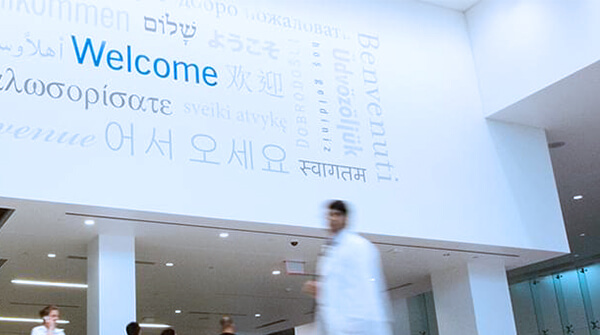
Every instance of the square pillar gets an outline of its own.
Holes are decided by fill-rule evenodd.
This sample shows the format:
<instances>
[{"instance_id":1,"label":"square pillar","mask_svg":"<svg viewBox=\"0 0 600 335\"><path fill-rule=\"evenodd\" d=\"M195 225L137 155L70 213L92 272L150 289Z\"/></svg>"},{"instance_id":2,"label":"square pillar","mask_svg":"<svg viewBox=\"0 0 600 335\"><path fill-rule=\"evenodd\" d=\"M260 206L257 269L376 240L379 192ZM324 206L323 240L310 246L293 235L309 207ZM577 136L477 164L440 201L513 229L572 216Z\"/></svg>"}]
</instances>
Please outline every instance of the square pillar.
<instances>
[{"instance_id":1,"label":"square pillar","mask_svg":"<svg viewBox=\"0 0 600 335\"><path fill-rule=\"evenodd\" d=\"M436 314L438 322L439 335L517 335L504 262L492 261L479 261L461 264L443 270L435 271L431 275Z\"/></svg>"},{"instance_id":2,"label":"square pillar","mask_svg":"<svg viewBox=\"0 0 600 335\"><path fill-rule=\"evenodd\" d=\"M88 270L87 275L88 279L87 304L87 335L124 334L126 325L130 322L136 320L136 310L135 253L135 236L122 236L100 235L88 244Z\"/></svg>"}]
</instances>

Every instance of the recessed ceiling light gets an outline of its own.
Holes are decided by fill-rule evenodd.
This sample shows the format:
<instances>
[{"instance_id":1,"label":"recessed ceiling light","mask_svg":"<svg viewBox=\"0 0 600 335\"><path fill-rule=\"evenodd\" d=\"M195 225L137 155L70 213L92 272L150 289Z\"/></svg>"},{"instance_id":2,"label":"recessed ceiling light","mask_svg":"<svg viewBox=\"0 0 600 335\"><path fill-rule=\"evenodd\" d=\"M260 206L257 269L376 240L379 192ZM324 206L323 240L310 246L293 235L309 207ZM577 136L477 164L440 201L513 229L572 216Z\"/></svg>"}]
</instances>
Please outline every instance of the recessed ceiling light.
<instances>
[{"instance_id":1,"label":"recessed ceiling light","mask_svg":"<svg viewBox=\"0 0 600 335\"><path fill-rule=\"evenodd\" d=\"M583 195L576 195L572 198L575 200L579 200L583 199Z\"/></svg>"},{"instance_id":2,"label":"recessed ceiling light","mask_svg":"<svg viewBox=\"0 0 600 335\"><path fill-rule=\"evenodd\" d=\"M260 318L261 316L262 315L258 313L256 314L255 315L256 318Z\"/></svg>"},{"instance_id":3,"label":"recessed ceiling light","mask_svg":"<svg viewBox=\"0 0 600 335\"><path fill-rule=\"evenodd\" d=\"M182 311L180 310L175 310L176 315L177 314L181 314Z\"/></svg>"},{"instance_id":4,"label":"recessed ceiling light","mask_svg":"<svg viewBox=\"0 0 600 335\"><path fill-rule=\"evenodd\" d=\"M584 237L587 235L584 233L579 234L580 237Z\"/></svg>"},{"instance_id":5,"label":"recessed ceiling light","mask_svg":"<svg viewBox=\"0 0 600 335\"><path fill-rule=\"evenodd\" d=\"M225 232L223 232L219 234L219 237L223 238L227 238L229 235L229 233Z\"/></svg>"},{"instance_id":6,"label":"recessed ceiling light","mask_svg":"<svg viewBox=\"0 0 600 335\"><path fill-rule=\"evenodd\" d=\"M10 281L14 284L26 285L39 286L60 287L71 288L86 288L89 286L86 284L69 283L57 282L38 281L28 280L24 280L14 279Z\"/></svg>"},{"instance_id":7,"label":"recessed ceiling light","mask_svg":"<svg viewBox=\"0 0 600 335\"><path fill-rule=\"evenodd\" d=\"M95 221L91 219L88 219L84 221L84 224L90 226L95 224Z\"/></svg>"},{"instance_id":8,"label":"recessed ceiling light","mask_svg":"<svg viewBox=\"0 0 600 335\"><path fill-rule=\"evenodd\" d=\"M10 317L0 317L0 321L8 322L12 322L33 323L41 323L44 321L41 319L26 318ZM59 324L68 324L71 323L67 320L57 320L58 325Z\"/></svg>"},{"instance_id":9,"label":"recessed ceiling light","mask_svg":"<svg viewBox=\"0 0 600 335\"><path fill-rule=\"evenodd\" d=\"M46 256L49 258L55 258L56 256L56 254L52 253L50 253Z\"/></svg>"},{"instance_id":10,"label":"recessed ceiling light","mask_svg":"<svg viewBox=\"0 0 600 335\"><path fill-rule=\"evenodd\" d=\"M174 265L175 264L171 262L167 262L166 264L165 262L165 266L169 267L173 267Z\"/></svg>"},{"instance_id":11,"label":"recessed ceiling light","mask_svg":"<svg viewBox=\"0 0 600 335\"><path fill-rule=\"evenodd\" d=\"M573 257L577 257L575 258L579 257L579 254L574 254Z\"/></svg>"},{"instance_id":12,"label":"recessed ceiling light","mask_svg":"<svg viewBox=\"0 0 600 335\"><path fill-rule=\"evenodd\" d=\"M161 324L143 323L139 323L140 327L145 328L171 328L171 326L166 324Z\"/></svg>"},{"instance_id":13,"label":"recessed ceiling light","mask_svg":"<svg viewBox=\"0 0 600 335\"><path fill-rule=\"evenodd\" d=\"M272 274L275 275L280 275L281 273L281 271L277 270L272 271Z\"/></svg>"}]
</instances>

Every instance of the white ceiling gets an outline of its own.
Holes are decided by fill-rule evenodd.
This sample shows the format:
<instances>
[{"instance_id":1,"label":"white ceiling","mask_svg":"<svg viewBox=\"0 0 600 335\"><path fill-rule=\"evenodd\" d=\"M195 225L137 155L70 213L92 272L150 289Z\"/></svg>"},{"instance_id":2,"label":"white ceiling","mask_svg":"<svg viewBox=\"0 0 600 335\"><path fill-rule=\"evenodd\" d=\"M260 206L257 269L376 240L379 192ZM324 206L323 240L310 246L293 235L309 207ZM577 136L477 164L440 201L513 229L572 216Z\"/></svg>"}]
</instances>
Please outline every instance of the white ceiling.
<instances>
[{"instance_id":1,"label":"white ceiling","mask_svg":"<svg viewBox=\"0 0 600 335\"><path fill-rule=\"evenodd\" d=\"M550 149L552 163L571 249L571 254L549 262L518 271L525 273L532 270L539 270L550 267L569 266L573 267L600 259L600 183L600 94L600 62L596 62L559 81L554 84L531 95L493 115L493 119L537 127L545 129L549 143L564 142L564 146ZM572 199L576 195L583 195L584 199L578 200Z\"/></svg>"},{"instance_id":2,"label":"white ceiling","mask_svg":"<svg viewBox=\"0 0 600 335\"><path fill-rule=\"evenodd\" d=\"M420 0L420 1L451 9L463 12L469 9L477 3L482 0Z\"/></svg>"},{"instance_id":3,"label":"white ceiling","mask_svg":"<svg viewBox=\"0 0 600 335\"><path fill-rule=\"evenodd\" d=\"M326 235L325 230L178 216L0 198L0 207L16 208L15 213L0 230L0 258L9 259L0 269L0 316L34 317L38 310L50 303L62 306L63 317L72 322L66 327L69 334L85 334L86 290L30 287L14 285L9 281L16 278L86 283L86 252L87 244L99 233L121 230L129 231L136 236L136 258L140 263L136 266L138 321L166 323L174 326L179 335L218 333L218 320L223 313L233 314L241 334L266 334L310 322L312 318L313 301L300 292L301 284L312 276L286 275L272 276L273 269L284 270L284 260L305 261L307 274L314 273L316 258ZM511 269L553 256L552 254L464 244L414 240L387 236L368 236L380 250L390 293L396 297L412 296L430 289L428 273L465 260L486 262L492 259L504 259ZM0 322L0 334L28 334L31 324L12 324ZM96 226L83 225L84 218L96 218ZM231 234L226 240L217 236L224 230ZM47 253L57 253L57 258L49 259ZM295 248L290 245L292 239L300 242ZM259 326L284 320L267 328ZM174 262L174 267L163 266L167 262ZM175 309L183 310L181 314L174 314ZM254 318L255 313L261 313L261 318ZM144 334L159 333L149 331Z\"/></svg>"}]
</instances>

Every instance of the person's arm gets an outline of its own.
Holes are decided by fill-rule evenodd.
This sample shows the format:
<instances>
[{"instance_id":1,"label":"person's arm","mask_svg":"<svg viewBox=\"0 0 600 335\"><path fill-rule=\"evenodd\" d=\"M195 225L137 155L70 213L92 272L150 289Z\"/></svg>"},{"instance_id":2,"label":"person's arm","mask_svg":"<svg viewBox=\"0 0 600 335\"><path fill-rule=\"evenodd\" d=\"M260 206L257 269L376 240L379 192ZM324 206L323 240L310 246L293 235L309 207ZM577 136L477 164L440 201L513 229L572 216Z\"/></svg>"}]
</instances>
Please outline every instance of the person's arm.
<instances>
[{"instance_id":1,"label":"person's arm","mask_svg":"<svg viewBox=\"0 0 600 335\"><path fill-rule=\"evenodd\" d=\"M302 289L303 292L313 297L315 299L318 293L318 282L315 280L309 280L311 281L306 281L303 286Z\"/></svg>"},{"instance_id":2,"label":"person's arm","mask_svg":"<svg viewBox=\"0 0 600 335\"><path fill-rule=\"evenodd\" d=\"M53 319L48 317L44 317L45 323L44 323L47 328L47 335L54 335L54 331L56 328L56 320Z\"/></svg>"}]
</instances>

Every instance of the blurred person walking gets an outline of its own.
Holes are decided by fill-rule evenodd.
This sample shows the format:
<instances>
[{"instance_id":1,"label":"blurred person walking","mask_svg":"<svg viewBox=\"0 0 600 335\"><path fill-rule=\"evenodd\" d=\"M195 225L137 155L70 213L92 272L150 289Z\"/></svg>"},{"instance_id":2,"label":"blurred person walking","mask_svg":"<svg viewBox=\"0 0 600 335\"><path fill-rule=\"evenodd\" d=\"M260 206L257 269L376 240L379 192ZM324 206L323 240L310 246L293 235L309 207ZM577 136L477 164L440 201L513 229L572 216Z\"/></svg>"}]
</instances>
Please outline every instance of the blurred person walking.
<instances>
[{"instance_id":1,"label":"blurred person walking","mask_svg":"<svg viewBox=\"0 0 600 335\"><path fill-rule=\"evenodd\" d=\"M378 250L372 243L347 228L348 220L348 209L344 201L336 200L329 203L327 216L328 226L331 237L327 242L317 264L317 270L318 280L306 282L303 287L304 291L316 298L317 306L315 320L319 335L392 335L391 318L386 286Z\"/></svg>"}]
</instances>

